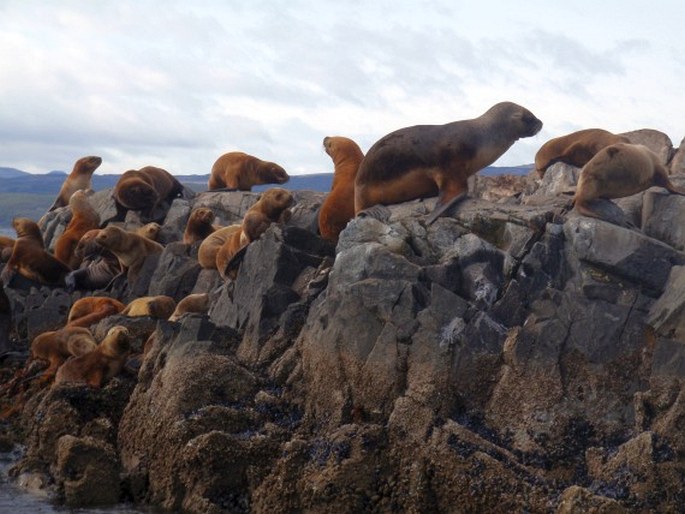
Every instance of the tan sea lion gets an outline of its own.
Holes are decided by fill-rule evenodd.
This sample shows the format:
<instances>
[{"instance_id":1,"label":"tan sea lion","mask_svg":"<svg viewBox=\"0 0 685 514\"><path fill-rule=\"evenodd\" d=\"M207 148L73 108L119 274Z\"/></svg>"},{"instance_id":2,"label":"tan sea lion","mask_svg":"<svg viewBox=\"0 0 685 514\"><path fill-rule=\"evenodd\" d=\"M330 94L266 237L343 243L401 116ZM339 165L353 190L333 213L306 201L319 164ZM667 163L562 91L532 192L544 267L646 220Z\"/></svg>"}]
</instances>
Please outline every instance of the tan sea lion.
<instances>
[{"instance_id":1,"label":"tan sea lion","mask_svg":"<svg viewBox=\"0 0 685 514\"><path fill-rule=\"evenodd\" d=\"M629 143L629 139L624 136L617 135L603 129L592 128L581 130L562 136L551 139L542 145L535 156L535 167L539 177L543 178L547 168L557 162L561 162L581 168L603 148L616 143Z\"/></svg>"},{"instance_id":2,"label":"tan sea lion","mask_svg":"<svg viewBox=\"0 0 685 514\"><path fill-rule=\"evenodd\" d=\"M134 232L139 235L143 236L153 241L158 241L158 237L162 228L157 222L151 222L137 228Z\"/></svg>"},{"instance_id":3,"label":"tan sea lion","mask_svg":"<svg viewBox=\"0 0 685 514\"><path fill-rule=\"evenodd\" d=\"M226 227L219 228L213 232L202 241L198 249L198 262L203 269L216 269L216 255L223 244L235 233L240 233L241 229L241 224L234 224Z\"/></svg>"},{"instance_id":4,"label":"tan sea lion","mask_svg":"<svg viewBox=\"0 0 685 514\"><path fill-rule=\"evenodd\" d=\"M150 217L156 208L164 202L170 202L183 193L183 187L174 176L164 169L152 166L147 166L136 170L128 170L122 174L114 188L113 196L116 204L119 218L126 210L141 211Z\"/></svg>"},{"instance_id":5,"label":"tan sea lion","mask_svg":"<svg viewBox=\"0 0 685 514\"><path fill-rule=\"evenodd\" d=\"M69 206L72 212L72 217L65 230L58 238L55 244L54 255L72 269L77 268L81 262L81 258L74 252L82 236L90 230L97 229L100 223L100 216L91 205L87 195L83 190L78 190L74 192L69 200Z\"/></svg>"},{"instance_id":6,"label":"tan sea lion","mask_svg":"<svg viewBox=\"0 0 685 514\"><path fill-rule=\"evenodd\" d=\"M92 387L100 387L112 378L121 372L125 364L130 348L130 333L125 327L118 325L109 329L108 333L95 349L78 357L71 358L59 367L55 377L55 384L69 383L74 384L86 384Z\"/></svg>"},{"instance_id":7,"label":"tan sea lion","mask_svg":"<svg viewBox=\"0 0 685 514\"><path fill-rule=\"evenodd\" d=\"M88 327L111 315L117 314L125 309L125 305L114 298L98 296L86 297L80 299L73 303L69 312L67 320L67 327Z\"/></svg>"},{"instance_id":8,"label":"tan sea lion","mask_svg":"<svg viewBox=\"0 0 685 514\"><path fill-rule=\"evenodd\" d=\"M26 365L35 360L47 361L50 364L43 374L45 378L52 378L57 370L69 356L79 356L93 350L97 347L97 343L92 334L87 328L79 327L66 327L56 331L45 332L35 337L31 343L29 360Z\"/></svg>"},{"instance_id":9,"label":"tan sea lion","mask_svg":"<svg viewBox=\"0 0 685 514\"><path fill-rule=\"evenodd\" d=\"M685 189L677 187L671 183L666 167L662 165L658 156L644 145L624 143L617 143L600 150L582 169L577 186L574 198L575 209L582 215L593 217L601 217L589 206L593 201L600 198L607 199L619 198L636 194L652 186L660 186L675 194L685 195Z\"/></svg>"},{"instance_id":10,"label":"tan sea lion","mask_svg":"<svg viewBox=\"0 0 685 514\"><path fill-rule=\"evenodd\" d=\"M354 187L356 175L364 155L358 145L352 140L346 137L335 136L324 138L323 143L326 152L334 162L334 173L331 190L323 201L319 213L319 232L322 238L333 242L337 242L339 234L355 215L354 202Z\"/></svg>"},{"instance_id":11,"label":"tan sea lion","mask_svg":"<svg viewBox=\"0 0 685 514\"><path fill-rule=\"evenodd\" d=\"M257 201L248 209L243 218L239 232L232 232L216 253L216 268L224 279L228 278L227 267L229 263L239 250L260 237L273 222L286 222L290 217L289 207L293 205L294 199L290 192L282 188L271 188L260 195Z\"/></svg>"},{"instance_id":12,"label":"tan sea lion","mask_svg":"<svg viewBox=\"0 0 685 514\"><path fill-rule=\"evenodd\" d=\"M95 156L87 156L81 158L76 161L72 170L65 180L55 201L48 210L48 212L60 207L66 206L74 192L80 189L85 191L91 189L92 176L95 170L99 167L102 162L102 158Z\"/></svg>"},{"instance_id":13,"label":"tan sea lion","mask_svg":"<svg viewBox=\"0 0 685 514\"><path fill-rule=\"evenodd\" d=\"M186 313L198 313L203 314L209 311L209 293L196 293L194 294L190 294L181 300L176 306L175 310L168 319L170 321L176 321Z\"/></svg>"},{"instance_id":14,"label":"tan sea lion","mask_svg":"<svg viewBox=\"0 0 685 514\"><path fill-rule=\"evenodd\" d=\"M120 314L131 317L148 316L155 318L166 319L173 313L176 307L176 302L169 296L161 295L155 296L148 296L135 299L130 302Z\"/></svg>"},{"instance_id":15,"label":"tan sea lion","mask_svg":"<svg viewBox=\"0 0 685 514\"><path fill-rule=\"evenodd\" d=\"M129 274L129 280L135 280L140 269L147 256L160 253L164 250L162 245L143 236L130 232L128 232L114 225L108 225L98 233L94 240L99 244L113 253L118 258L122 273L127 270Z\"/></svg>"},{"instance_id":16,"label":"tan sea lion","mask_svg":"<svg viewBox=\"0 0 685 514\"><path fill-rule=\"evenodd\" d=\"M7 286L16 272L27 278L48 285L59 285L64 283L64 278L71 270L68 266L46 251L40 230L37 223L27 218L20 217L13 220L13 225L17 234L17 238L13 246L12 253L0 277Z\"/></svg>"},{"instance_id":17,"label":"tan sea lion","mask_svg":"<svg viewBox=\"0 0 685 514\"><path fill-rule=\"evenodd\" d=\"M432 222L467 192L467 178L495 161L519 138L532 136L538 133L543 123L526 109L512 102L503 102L495 105L478 118L453 122L443 125L420 125L400 129L385 136L373 145L362 160L355 181L355 214L377 204L388 205L438 195L436 207L427 222Z\"/></svg>"},{"instance_id":18,"label":"tan sea lion","mask_svg":"<svg viewBox=\"0 0 685 514\"><path fill-rule=\"evenodd\" d=\"M215 220L215 214L211 209L204 207L198 207L191 212L184 231L183 239L183 243L189 245L199 241L203 240L218 228L213 224Z\"/></svg>"},{"instance_id":19,"label":"tan sea lion","mask_svg":"<svg viewBox=\"0 0 685 514\"><path fill-rule=\"evenodd\" d=\"M289 180L289 176L283 168L275 163L262 160L243 152L229 152L219 157L213 165L208 183L208 191L224 189L250 191L252 186L271 183L282 184Z\"/></svg>"}]
</instances>

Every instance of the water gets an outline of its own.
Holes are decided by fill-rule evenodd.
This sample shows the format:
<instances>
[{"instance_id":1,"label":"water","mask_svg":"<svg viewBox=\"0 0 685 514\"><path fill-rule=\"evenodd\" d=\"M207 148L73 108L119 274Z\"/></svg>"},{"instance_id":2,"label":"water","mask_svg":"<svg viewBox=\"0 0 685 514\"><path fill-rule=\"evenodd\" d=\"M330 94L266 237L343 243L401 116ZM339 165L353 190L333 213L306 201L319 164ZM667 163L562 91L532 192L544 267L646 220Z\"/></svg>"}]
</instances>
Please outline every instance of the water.
<instances>
[{"instance_id":1,"label":"water","mask_svg":"<svg viewBox=\"0 0 685 514\"><path fill-rule=\"evenodd\" d=\"M7 453L0 453L0 513L25 514L145 514L151 514L159 511L155 509L140 509L128 504L121 504L104 508L83 508L75 509L53 504L47 495L43 496L29 492L11 482L8 477L8 470L20 457L19 450Z\"/></svg>"}]
</instances>

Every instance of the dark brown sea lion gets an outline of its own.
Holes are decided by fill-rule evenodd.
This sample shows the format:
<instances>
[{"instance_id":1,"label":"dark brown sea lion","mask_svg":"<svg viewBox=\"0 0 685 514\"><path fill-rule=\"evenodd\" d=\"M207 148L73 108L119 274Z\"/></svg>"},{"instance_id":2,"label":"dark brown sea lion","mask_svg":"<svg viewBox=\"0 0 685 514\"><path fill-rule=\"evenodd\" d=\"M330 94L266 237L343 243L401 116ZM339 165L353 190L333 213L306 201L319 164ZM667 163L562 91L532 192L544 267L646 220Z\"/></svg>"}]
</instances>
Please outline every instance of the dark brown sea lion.
<instances>
[{"instance_id":1,"label":"dark brown sea lion","mask_svg":"<svg viewBox=\"0 0 685 514\"><path fill-rule=\"evenodd\" d=\"M663 187L672 193L685 196L685 189L677 187L672 184L668 176L668 171L655 153L645 146L637 144L617 143L600 150L582 169L574 197L574 207L581 214L592 217L601 217L590 207L593 201L600 198L607 199L619 198L633 195L653 186Z\"/></svg>"},{"instance_id":2,"label":"dark brown sea lion","mask_svg":"<svg viewBox=\"0 0 685 514\"><path fill-rule=\"evenodd\" d=\"M355 181L355 214L377 204L388 205L438 195L436 208L427 221L432 222L468 190L467 178L495 161L519 138L532 136L538 133L543 123L526 109L512 102L503 102L495 105L478 118L453 122L443 125L420 125L400 129L385 136L373 145L362 160Z\"/></svg>"},{"instance_id":3,"label":"dark brown sea lion","mask_svg":"<svg viewBox=\"0 0 685 514\"><path fill-rule=\"evenodd\" d=\"M49 212L59 207L66 206L74 192L80 189L85 191L92 189L91 185L93 172L99 167L102 162L102 158L95 156L87 156L81 158L76 161L72 170L65 180L55 201L48 210Z\"/></svg>"},{"instance_id":4,"label":"dark brown sea lion","mask_svg":"<svg viewBox=\"0 0 685 514\"><path fill-rule=\"evenodd\" d=\"M36 222L26 218L19 217L12 221L17 234L11 255L0 277L6 285L9 285L15 272L27 278L48 285L63 285L65 277L71 270L68 266L45 250L41 232Z\"/></svg>"},{"instance_id":5,"label":"dark brown sea lion","mask_svg":"<svg viewBox=\"0 0 685 514\"><path fill-rule=\"evenodd\" d=\"M535 168L540 178L544 177L545 172L547 168L557 162L561 162L581 168L602 149L612 144L619 143L629 143L628 137L617 135L603 129L592 128L577 131L569 134L551 139L542 145L535 156Z\"/></svg>"},{"instance_id":6,"label":"dark brown sea lion","mask_svg":"<svg viewBox=\"0 0 685 514\"><path fill-rule=\"evenodd\" d=\"M126 210L141 211L146 216L151 217L158 206L165 202L169 202L183 194L183 187L177 179L167 171L161 168L151 166L147 166L136 170L128 170L122 174L114 188L113 196L118 210L117 219L121 218Z\"/></svg>"},{"instance_id":7,"label":"dark brown sea lion","mask_svg":"<svg viewBox=\"0 0 685 514\"><path fill-rule=\"evenodd\" d=\"M289 176L283 168L275 163L262 160L243 152L229 152L219 157L213 165L208 183L208 191L224 189L250 191L252 186L271 183L282 184L289 180Z\"/></svg>"},{"instance_id":8,"label":"dark brown sea lion","mask_svg":"<svg viewBox=\"0 0 685 514\"><path fill-rule=\"evenodd\" d=\"M79 268L68 274L65 279L66 286L71 291L78 289L93 290L106 287L121 270L119 261L113 253L96 242L95 238L100 233L100 229L93 229L84 234L77 245L74 253L81 261Z\"/></svg>"},{"instance_id":9,"label":"dark brown sea lion","mask_svg":"<svg viewBox=\"0 0 685 514\"><path fill-rule=\"evenodd\" d=\"M324 138L323 143L325 150L333 161L335 168L331 190L323 202L318 214L319 224L319 232L322 238L336 243L340 233L355 214L354 203L354 194L355 178L364 155L358 145L352 140L346 137L334 136Z\"/></svg>"}]
</instances>

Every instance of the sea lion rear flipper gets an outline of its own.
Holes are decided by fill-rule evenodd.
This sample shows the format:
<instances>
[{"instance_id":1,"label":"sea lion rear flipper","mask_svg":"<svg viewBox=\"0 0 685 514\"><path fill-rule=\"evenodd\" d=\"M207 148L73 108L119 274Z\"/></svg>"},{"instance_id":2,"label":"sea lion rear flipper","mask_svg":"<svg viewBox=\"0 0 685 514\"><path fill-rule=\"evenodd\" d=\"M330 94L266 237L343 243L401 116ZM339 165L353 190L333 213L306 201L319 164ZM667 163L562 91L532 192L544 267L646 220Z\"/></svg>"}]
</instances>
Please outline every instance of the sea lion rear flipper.
<instances>
[{"instance_id":1,"label":"sea lion rear flipper","mask_svg":"<svg viewBox=\"0 0 685 514\"><path fill-rule=\"evenodd\" d=\"M462 192L443 204L438 204L430 215L426 221L426 225L430 225L439 217L448 213L449 210L467 197L467 192Z\"/></svg>"},{"instance_id":2,"label":"sea lion rear flipper","mask_svg":"<svg viewBox=\"0 0 685 514\"><path fill-rule=\"evenodd\" d=\"M247 244L237 250L236 252L227 263L224 272L224 276L228 277L235 280L239 267L243 260L248 246Z\"/></svg>"}]
</instances>

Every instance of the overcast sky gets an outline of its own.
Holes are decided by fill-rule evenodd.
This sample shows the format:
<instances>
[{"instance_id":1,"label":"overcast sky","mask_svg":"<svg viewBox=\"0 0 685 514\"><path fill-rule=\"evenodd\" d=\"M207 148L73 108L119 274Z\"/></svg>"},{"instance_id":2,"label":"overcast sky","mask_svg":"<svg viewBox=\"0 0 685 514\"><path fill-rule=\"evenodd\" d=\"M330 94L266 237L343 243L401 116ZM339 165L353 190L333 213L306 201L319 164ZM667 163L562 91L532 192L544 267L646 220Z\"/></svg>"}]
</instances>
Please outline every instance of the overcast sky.
<instances>
[{"instance_id":1,"label":"overcast sky","mask_svg":"<svg viewBox=\"0 0 685 514\"><path fill-rule=\"evenodd\" d=\"M176 174L208 173L217 156L236 149L279 163L291 174L333 171L332 163L321 147L324 136L343 135L355 139L364 151L389 131L416 124L438 124L479 116L497 101L510 100L529 108L545 125L536 137L519 140L496 164L514 165L532 162L535 151L548 139L580 128L600 127L617 132L650 127L667 133L677 147L685 133L683 25L685 5L682 1L584 0L565 1L411 0L376 1L278 0L220 1L68 1L0 0L0 165L35 172L70 170L77 157L96 154L104 158L98 173L117 173L147 165L158 165Z\"/></svg>"}]
</instances>

